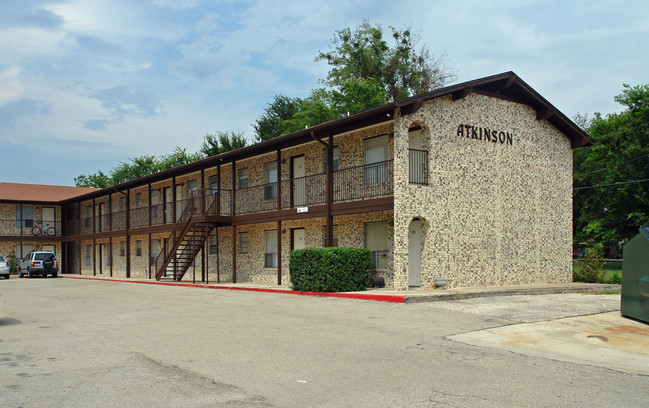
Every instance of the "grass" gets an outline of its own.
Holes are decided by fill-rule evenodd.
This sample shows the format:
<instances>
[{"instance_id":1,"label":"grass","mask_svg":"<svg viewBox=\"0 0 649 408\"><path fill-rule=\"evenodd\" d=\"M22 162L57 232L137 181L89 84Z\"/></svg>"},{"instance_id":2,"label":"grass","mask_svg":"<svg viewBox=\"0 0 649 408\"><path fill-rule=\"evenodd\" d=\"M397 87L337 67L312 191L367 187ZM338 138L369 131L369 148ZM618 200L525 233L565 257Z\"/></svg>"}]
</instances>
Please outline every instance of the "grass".
<instances>
[{"instance_id":1,"label":"grass","mask_svg":"<svg viewBox=\"0 0 649 408\"><path fill-rule=\"evenodd\" d=\"M604 290L595 292L595 294L599 295L614 294L621 294L621 289L616 289L618 290Z\"/></svg>"},{"instance_id":2,"label":"grass","mask_svg":"<svg viewBox=\"0 0 649 408\"><path fill-rule=\"evenodd\" d=\"M621 269L602 269L602 272L600 276L600 283L608 283L613 282L615 277L620 279L617 281L621 281L622 273ZM573 271L580 271L581 267L581 262L573 262Z\"/></svg>"}]
</instances>

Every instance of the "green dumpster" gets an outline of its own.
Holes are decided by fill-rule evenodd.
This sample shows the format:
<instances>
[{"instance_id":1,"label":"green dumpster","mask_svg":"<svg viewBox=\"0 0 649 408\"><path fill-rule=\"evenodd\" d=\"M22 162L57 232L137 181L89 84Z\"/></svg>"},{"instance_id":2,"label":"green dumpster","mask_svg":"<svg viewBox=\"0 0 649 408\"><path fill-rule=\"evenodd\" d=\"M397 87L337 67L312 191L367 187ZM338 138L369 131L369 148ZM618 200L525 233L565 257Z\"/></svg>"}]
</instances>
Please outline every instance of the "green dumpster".
<instances>
[{"instance_id":1,"label":"green dumpster","mask_svg":"<svg viewBox=\"0 0 649 408\"><path fill-rule=\"evenodd\" d=\"M649 323L649 227L644 226L640 228L640 233L623 246L623 267L621 301L621 315Z\"/></svg>"}]
</instances>

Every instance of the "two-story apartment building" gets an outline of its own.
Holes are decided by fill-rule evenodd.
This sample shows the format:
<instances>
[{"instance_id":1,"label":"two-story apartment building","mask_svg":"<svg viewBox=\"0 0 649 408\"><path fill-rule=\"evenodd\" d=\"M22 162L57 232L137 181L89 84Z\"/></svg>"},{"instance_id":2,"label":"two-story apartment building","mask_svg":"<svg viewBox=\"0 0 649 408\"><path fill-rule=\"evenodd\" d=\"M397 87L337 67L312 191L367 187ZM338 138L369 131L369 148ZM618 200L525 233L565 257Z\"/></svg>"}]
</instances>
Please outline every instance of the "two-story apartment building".
<instances>
[{"instance_id":1,"label":"two-story apartment building","mask_svg":"<svg viewBox=\"0 0 649 408\"><path fill-rule=\"evenodd\" d=\"M385 278L386 285L402 291L414 287L433 288L438 277L448 280L448 287L571 282L572 204L572 149L593 143L589 136L512 72L451 86L363 112L107 188L55 200L55 220L61 220L62 234L22 244L54 245L66 273L199 281L287 283L290 250L306 247L339 246L364 247L372 251L375 275ZM17 247L16 226L26 221L19 204L3 202L0 206L13 227L0 233L0 249Z\"/></svg>"}]
</instances>

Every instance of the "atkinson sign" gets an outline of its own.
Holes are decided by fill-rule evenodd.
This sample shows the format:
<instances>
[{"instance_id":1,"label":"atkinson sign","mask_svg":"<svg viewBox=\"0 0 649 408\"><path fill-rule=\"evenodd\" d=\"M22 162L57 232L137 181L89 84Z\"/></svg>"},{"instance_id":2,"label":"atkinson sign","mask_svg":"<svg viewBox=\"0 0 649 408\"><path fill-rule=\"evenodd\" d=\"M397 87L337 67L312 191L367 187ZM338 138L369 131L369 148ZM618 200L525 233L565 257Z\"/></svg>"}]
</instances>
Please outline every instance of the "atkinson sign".
<instances>
[{"instance_id":1,"label":"atkinson sign","mask_svg":"<svg viewBox=\"0 0 649 408\"><path fill-rule=\"evenodd\" d=\"M462 137L500 144L509 145L513 145L514 134L512 133L496 130L488 128L464 124L459 124L457 130L457 136Z\"/></svg>"}]
</instances>

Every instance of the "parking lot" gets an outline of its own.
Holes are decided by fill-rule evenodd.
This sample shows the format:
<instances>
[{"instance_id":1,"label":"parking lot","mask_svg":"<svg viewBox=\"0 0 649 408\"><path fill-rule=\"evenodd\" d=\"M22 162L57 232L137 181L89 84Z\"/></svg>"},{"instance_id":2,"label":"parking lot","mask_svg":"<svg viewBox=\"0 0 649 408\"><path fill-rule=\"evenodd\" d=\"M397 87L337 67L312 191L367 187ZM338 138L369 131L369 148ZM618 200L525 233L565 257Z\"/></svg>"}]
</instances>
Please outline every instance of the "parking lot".
<instances>
[{"instance_id":1,"label":"parking lot","mask_svg":"<svg viewBox=\"0 0 649 408\"><path fill-rule=\"evenodd\" d=\"M0 407L158 406L186 407L314 407L595 406L646 406L649 397L648 376L635 370L587 361L577 361L496 344L492 339L510 336L504 330L518 327L530 334L545 324L573 316L605 316L638 329L635 341L640 349L649 349L649 337L641 334L646 325L618 317L619 295L568 294L533 296L511 296L426 303L400 304L367 301L71 279L12 279L0 282ZM645 357L636 353L641 368Z\"/></svg>"}]
</instances>

